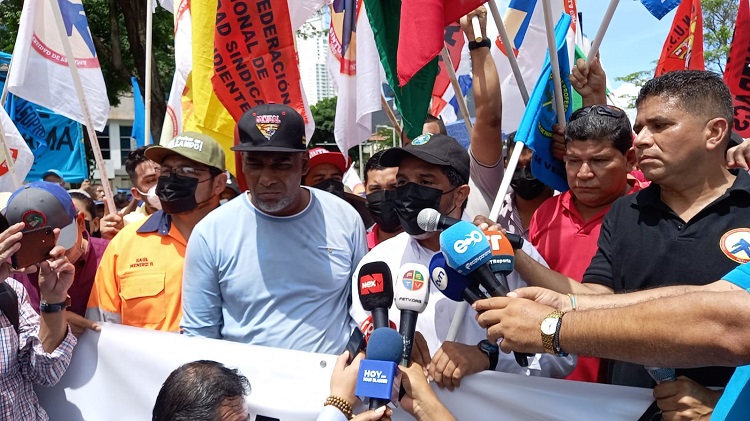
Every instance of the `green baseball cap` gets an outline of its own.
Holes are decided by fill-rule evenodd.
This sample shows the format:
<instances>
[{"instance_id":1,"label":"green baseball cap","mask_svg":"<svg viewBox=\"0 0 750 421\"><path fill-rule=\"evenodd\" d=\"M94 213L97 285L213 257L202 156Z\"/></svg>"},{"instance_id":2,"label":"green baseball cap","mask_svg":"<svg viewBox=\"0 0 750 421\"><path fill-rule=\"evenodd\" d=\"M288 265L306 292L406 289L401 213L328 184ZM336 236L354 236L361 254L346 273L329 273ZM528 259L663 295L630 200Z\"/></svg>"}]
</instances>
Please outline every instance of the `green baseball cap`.
<instances>
[{"instance_id":1,"label":"green baseball cap","mask_svg":"<svg viewBox=\"0 0 750 421\"><path fill-rule=\"evenodd\" d=\"M172 139L165 145L154 146L146 149L145 154L147 158L159 164L169 155L176 154L205 165L225 171L225 155L223 150L216 140L209 136L204 134L193 132L183 132Z\"/></svg>"}]
</instances>

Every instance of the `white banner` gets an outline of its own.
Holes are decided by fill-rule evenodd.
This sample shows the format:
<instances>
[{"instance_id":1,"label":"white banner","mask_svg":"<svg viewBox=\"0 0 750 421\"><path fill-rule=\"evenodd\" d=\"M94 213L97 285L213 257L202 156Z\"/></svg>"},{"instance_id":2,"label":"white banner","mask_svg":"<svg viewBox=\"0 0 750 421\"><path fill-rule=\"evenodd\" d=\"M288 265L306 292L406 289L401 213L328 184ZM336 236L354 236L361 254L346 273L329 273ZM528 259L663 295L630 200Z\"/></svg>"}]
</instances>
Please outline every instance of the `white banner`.
<instances>
[{"instance_id":1,"label":"white banner","mask_svg":"<svg viewBox=\"0 0 750 421\"><path fill-rule=\"evenodd\" d=\"M101 333L88 332L78 341L70 368L55 388L36 388L41 403L53 421L106 420L151 420L152 409L160 387L171 371L184 363L201 359L215 360L238 370L249 379L252 389L247 401L253 421L259 415L283 421L314 421L329 393L329 379L336 356L277 349L202 338L196 338L117 325L104 324ZM455 392L438 390L438 396L459 420L494 419L511 420L637 420L653 400L651 390L533 377L502 373L486 372L467 377ZM397 409L393 420L413 420L407 413Z\"/></svg>"}]
</instances>

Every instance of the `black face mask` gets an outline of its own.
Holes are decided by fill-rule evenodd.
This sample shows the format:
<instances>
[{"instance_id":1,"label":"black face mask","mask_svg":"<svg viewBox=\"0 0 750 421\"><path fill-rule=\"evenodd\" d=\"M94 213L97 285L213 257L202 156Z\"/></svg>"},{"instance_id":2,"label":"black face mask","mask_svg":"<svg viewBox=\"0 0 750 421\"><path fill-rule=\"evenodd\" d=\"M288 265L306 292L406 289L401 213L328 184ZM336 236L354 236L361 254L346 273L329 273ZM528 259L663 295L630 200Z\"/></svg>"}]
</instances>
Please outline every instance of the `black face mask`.
<instances>
[{"instance_id":1,"label":"black face mask","mask_svg":"<svg viewBox=\"0 0 750 421\"><path fill-rule=\"evenodd\" d=\"M343 199L344 195L344 186L343 182L338 180L332 179L327 179L323 181L312 186L314 188L322 190L335 195L338 197Z\"/></svg>"},{"instance_id":2,"label":"black face mask","mask_svg":"<svg viewBox=\"0 0 750 421\"><path fill-rule=\"evenodd\" d=\"M394 196L395 210L402 226L407 233L411 235L419 235L426 232L417 225L417 218L420 211L427 208L440 209L440 201L443 194L442 190L424 186L411 182L398 187L394 191Z\"/></svg>"},{"instance_id":3,"label":"black face mask","mask_svg":"<svg viewBox=\"0 0 750 421\"><path fill-rule=\"evenodd\" d=\"M372 193L366 196L366 205L372 217L378 225L379 230L388 233L395 233L401 228L401 224L395 209L395 203L394 198L395 194L393 190L380 190Z\"/></svg>"},{"instance_id":4,"label":"black face mask","mask_svg":"<svg viewBox=\"0 0 750 421\"><path fill-rule=\"evenodd\" d=\"M512 178L510 184L516 194L524 200L532 200L540 196L547 187L533 175L529 167L517 167L515 170Z\"/></svg>"},{"instance_id":5,"label":"black face mask","mask_svg":"<svg viewBox=\"0 0 750 421\"><path fill-rule=\"evenodd\" d=\"M168 176L159 176L155 193L159 198L162 205L162 210L168 214L178 214L190 211L196 208L198 205L195 198L195 194L199 181L195 178L182 176L172 173Z\"/></svg>"}]
</instances>

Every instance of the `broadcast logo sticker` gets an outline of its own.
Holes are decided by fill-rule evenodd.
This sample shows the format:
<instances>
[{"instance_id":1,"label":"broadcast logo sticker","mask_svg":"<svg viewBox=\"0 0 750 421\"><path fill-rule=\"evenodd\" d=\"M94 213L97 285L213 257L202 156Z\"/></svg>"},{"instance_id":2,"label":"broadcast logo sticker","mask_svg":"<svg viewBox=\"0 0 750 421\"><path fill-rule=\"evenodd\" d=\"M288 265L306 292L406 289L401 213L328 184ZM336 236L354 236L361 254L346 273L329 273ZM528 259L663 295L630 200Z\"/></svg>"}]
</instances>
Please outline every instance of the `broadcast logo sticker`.
<instances>
[{"instance_id":1,"label":"broadcast logo sticker","mask_svg":"<svg viewBox=\"0 0 750 421\"><path fill-rule=\"evenodd\" d=\"M370 274L360 277L360 290L362 295L366 295L372 293L382 293L384 290L384 282L383 275L377 273L375 274Z\"/></svg>"},{"instance_id":2,"label":"broadcast logo sticker","mask_svg":"<svg viewBox=\"0 0 750 421\"><path fill-rule=\"evenodd\" d=\"M423 274L416 270L408 270L404 275L402 280L403 284L408 290L412 291L416 291L420 290L423 286L425 282L425 278Z\"/></svg>"},{"instance_id":3,"label":"broadcast logo sticker","mask_svg":"<svg viewBox=\"0 0 750 421\"><path fill-rule=\"evenodd\" d=\"M454 249L457 253L462 254L466 252L471 245L486 241L486 237L478 230L475 230L468 234L464 240L459 240L454 243Z\"/></svg>"},{"instance_id":4,"label":"broadcast logo sticker","mask_svg":"<svg viewBox=\"0 0 750 421\"><path fill-rule=\"evenodd\" d=\"M277 115L274 114L270 115L256 115L256 126L261 133L269 142L278 129L281 122L281 118Z\"/></svg>"},{"instance_id":5,"label":"broadcast logo sticker","mask_svg":"<svg viewBox=\"0 0 750 421\"><path fill-rule=\"evenodd\" d=\"M429 141L432 135L431 133L425 133L415 138L411 143L412 145L417 146L425 144Z\"/></svg>"},{"instance_id":6,"label":"broadcast logo sticker","mask_svg":"<svg viewBox=\"0 0 750 421\"><path fill-rule=\"evenodd\" d=\"M434 284L439 290L443 291L447 288L448 284L447 274L444 268L438 266L433 269L431 274L431 278Z\"/></svg>"}]
</instances>

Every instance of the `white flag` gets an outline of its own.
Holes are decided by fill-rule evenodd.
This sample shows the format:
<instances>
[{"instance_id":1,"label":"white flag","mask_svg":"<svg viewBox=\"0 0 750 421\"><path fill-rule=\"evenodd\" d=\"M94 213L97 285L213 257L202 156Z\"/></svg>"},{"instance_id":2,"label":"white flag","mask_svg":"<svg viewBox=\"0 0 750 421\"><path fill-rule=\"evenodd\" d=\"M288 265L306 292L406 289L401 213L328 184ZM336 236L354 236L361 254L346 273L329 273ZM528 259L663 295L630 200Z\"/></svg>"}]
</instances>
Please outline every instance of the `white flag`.
<instances>
[{"instance_id":1,"label":"white flag","mask_svg":"<svg viewBox=\"0 0 750 421\"><path fill-rule=\"evenodd\" d=\"M183 100L187 100L183 97L188 77L192 69L192 20L190 6L190 0L181 0L175 15L175 34L174 38L175 54L175 72L168 99L166 114L163 125L160 143L165 143L183 131Z\"/></svg>"},{"instance_id":2,"label":"white flag","mask_svg":"<svg viewBox=\"0 0 750 421\"><path fill-rule=\"evenodd\" d=\"M2 128L7 149L0 144L0 192L12 192L19 188L28 174L34 161L34 157L30 149L3 107L0 107L0 124ZM6 150L12 155L14 164L13 173L10 172L5 152Z\"/></svg>"},{"instance_id":3,"label":"white flag","mask_svg":"<svg viewBox=\"0 0 750 421\"><path fill-rule=\"evenodd\" d=\"M329 48L328 67L335 90L338 96L335 120L334 135L340 151L346 156L349 149L367 140L371 135L371 114L381 109L380 62L372 30L362 0L354 1L335 0L331 5L331 24L329 32Z\"/></svg>"},{"instance_id":4,"label":"white flag","mask_svg":"<svg viewBox=\"0 0 750 421\"><path fill-rule=\"evenodd\" d=\"M110 107L102 73L81 0L59 0L51 2L46 0L26 0L23 6L11 67L8 77L9 92L83 124L87 124L76 91L73 79L64 50L64 42L69 42L80 74L84 97L87 102L93 125L97 131L102 131L107 123ZM59 8L63 18L67 39L61 39L53 12L53 7Z\"/></svg>"}]
</instances>

